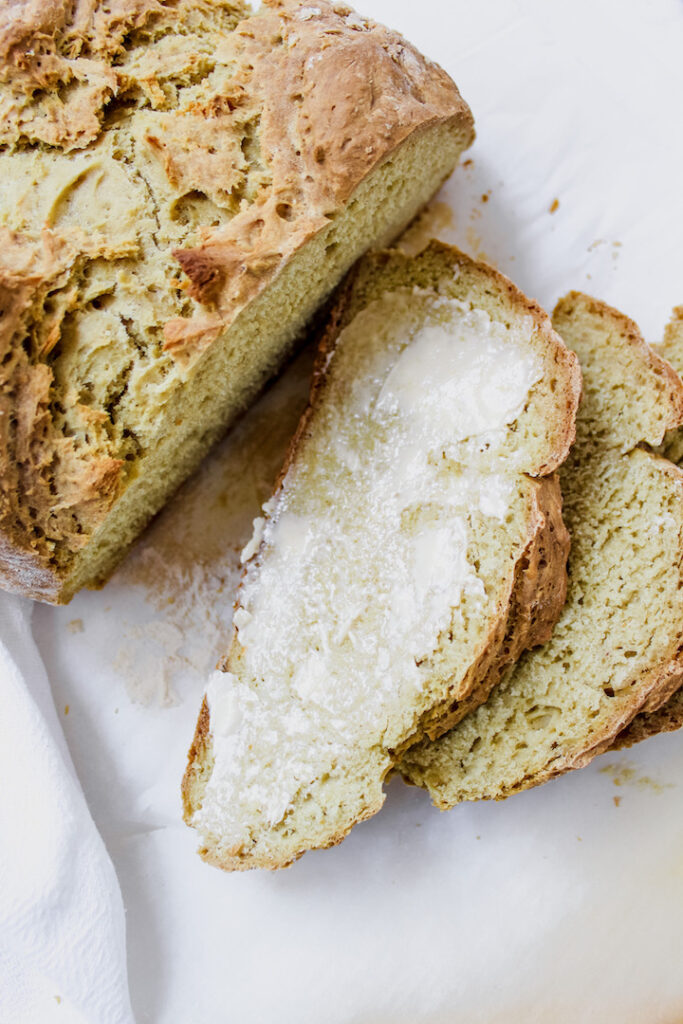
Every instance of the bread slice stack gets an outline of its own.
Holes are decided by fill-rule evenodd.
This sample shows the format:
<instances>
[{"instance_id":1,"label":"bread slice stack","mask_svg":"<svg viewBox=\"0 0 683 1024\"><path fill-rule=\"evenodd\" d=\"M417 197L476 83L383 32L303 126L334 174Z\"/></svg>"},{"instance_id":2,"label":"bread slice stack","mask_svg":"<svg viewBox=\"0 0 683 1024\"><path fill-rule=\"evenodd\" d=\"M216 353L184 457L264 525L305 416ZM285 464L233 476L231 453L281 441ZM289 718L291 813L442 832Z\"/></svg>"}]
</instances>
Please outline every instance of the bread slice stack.
<instances>
[{"instance_id":1,"label":"bread slice stack","mask_svg":"<svg viewBox=\"0 0 683 1024\"><path fill-rule=\"evenodd\" d=\"M635 325L617 311L586 296L574 292L559 303L552 320L557 331L578 355L584 375L584 397L577 422L577 442L561 473L565 518L572 537L567 602L548 644L524 655L484 704L436 743L423 742L409 751L399 767L406 779L427 789L437 806L446 809L464 800L502 798L583 765L609 747L639 712L656 712L683 682L683 473L675 464L645 447L675 440L669 433L683 423L683 384L671 367L644 343Z\"/></svg>"},{"instance_id":2,"label":"bread slice stack","mask_svg":"<svg viewBox=\"0 0 683 1024\"><path fill-rule=\"evenodd\" d=\"M503 276L445 245L434 243L414 260L396 252L366 257L342 292L323 336L309 406L296 434L275 493L257 523L235 611L233 641L222 666L209 683L183 785L186 820L200 832L202 856L225 869L286 866L308 849L331 846L382 806L384 778L409 747L424 737L436 737L484 699L521 650L546 640L564 602L567 535L562 524L556 471L571 446L581 381L577 365L542 311Z\"/></svg>"},{"instance_id":3,"label":"bread slice stack","mask_svg":"<svg viewBox=\"0 0 683 1024\"><path fill-rule=\"evenodd\" d=\"M367 248L387 244L432 196L474 138L472 115L449 76L395 33L328 1L264 0L255 12L245 0L133 0L89 3L2 3L0 14L0 586L34 598L65 603L78 588L103 581L140 530L285 361L300 335L353 263Z\"/></svg>"}]
</instances>

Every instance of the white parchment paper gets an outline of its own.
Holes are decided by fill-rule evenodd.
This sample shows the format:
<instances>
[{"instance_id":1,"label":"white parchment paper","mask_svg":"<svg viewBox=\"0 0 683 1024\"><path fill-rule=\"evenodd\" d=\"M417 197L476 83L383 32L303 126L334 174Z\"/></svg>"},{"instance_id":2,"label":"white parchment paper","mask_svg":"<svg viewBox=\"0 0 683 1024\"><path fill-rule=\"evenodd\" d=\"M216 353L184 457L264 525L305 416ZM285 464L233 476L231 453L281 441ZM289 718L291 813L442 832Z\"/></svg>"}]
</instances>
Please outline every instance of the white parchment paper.
<instances>
[{"instance_id":1,"label":"white parchment paper","mask_svg":"<svg viewBox=\"0 0 683 1024\"><path fill-rule=\"evenodd\" d=\"M191 482L102 591L80 595L65 609L37 608L32 621L78 776L118 875L126 908L130 992L138 1022L318 1024L536 1024L674 1024L683 1018L683 733L662 737L499 805L465 805L445 815L433 810L425 794L392 782L384 810L333 851L309 854L286 872L227 875L203 864L195 854L196 836L181 823L179 786L206 675L227 635L240 549L275 477L287 438L305 401L310 358L304 355ZM678 0L561 0L358 0L361 11L397 28L451 73L475 113L478 140L421 225L425 237L435 234L493 262L548 309L571 287L594 293L637 319L648 341L657 342L672 306L683 302L683 4Z\"/></svg>"}]
</instances>

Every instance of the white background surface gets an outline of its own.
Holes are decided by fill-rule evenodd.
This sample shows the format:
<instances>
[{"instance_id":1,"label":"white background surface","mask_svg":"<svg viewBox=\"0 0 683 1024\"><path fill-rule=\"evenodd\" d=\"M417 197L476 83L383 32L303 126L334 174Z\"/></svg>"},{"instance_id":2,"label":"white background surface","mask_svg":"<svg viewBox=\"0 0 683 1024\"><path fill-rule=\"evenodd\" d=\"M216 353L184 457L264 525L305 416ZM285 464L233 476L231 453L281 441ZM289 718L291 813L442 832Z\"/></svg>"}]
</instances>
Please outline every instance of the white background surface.
<instances>
[{"instance_id":1,"label":"white background surface","mask_svg":"<svg viewBox=\"0 0 683 1024\"><path fill-rule=\"evenodd\" d=\"M79 596L67 609L36 607L32 621L78 775L117 872L126 909L130 988L137 1021L158 1024L309 1024L548 1024L679 1024L683 1019L683 733L662 737L499 805L466 805L444 815L431 808L425 794L393 782L383 811L332 851L309 854L286 872L227 875L207 866L195 855L196 836L180 821L179 785L202 691L202 654L186 646L207 617L229 608L235 556L276 466L270 454L261 465L256 454L264 417L227 444L195 487L195 515L210 504L223 509L232 533L224 557L226 584L218 595L219 563L205 562L200 580L188 575L178 504L104 591ZM477 141L439 199L453 208L452 222L439 205L433 223L442 237L492 261L549 309L570 287L590 291L637 319L648 341L657 341L673 305L683 302L683 131L683 5L675 0L575 0L571 3L542 0L363 0L359 10L397 28L451 73L476 116ZM173 588L133 582L145 550L156 550L170 575L176 556L185 587L196 587L199 605L164 605ZM255 450L247 496L236 499L211 483L245 471L236 448L250 431ZM287 400L290 419L303 390L306 366L268 399L267 415ZM130 701L135 665L150 678L144 705ZM174 651L164 670L170 693L158 682L164 649Z\"/></svg>"}]
</instances>

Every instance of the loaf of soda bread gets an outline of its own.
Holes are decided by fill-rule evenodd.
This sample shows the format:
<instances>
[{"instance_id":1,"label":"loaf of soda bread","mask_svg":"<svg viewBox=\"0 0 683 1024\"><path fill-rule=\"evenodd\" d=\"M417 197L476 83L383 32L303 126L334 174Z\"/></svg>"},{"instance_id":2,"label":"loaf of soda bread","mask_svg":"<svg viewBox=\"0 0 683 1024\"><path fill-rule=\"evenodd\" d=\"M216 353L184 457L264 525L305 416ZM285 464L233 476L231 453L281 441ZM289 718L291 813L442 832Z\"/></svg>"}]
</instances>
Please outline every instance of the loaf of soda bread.
<instances>
[{"instance_id":1,"label":"loaf of soda bread","mask_svg":"<svg viewBox=\"0 0 683 1024\"><path fill-rule=\"evenodd\" d=\"M67 3L0 0L0 586L35 598L64 603L79 588L105 579L125 549L212 444L280 367L308 322L359 255L397 235L446 178L473 137L472 115L449 76L395 33L357 15L344 3L265 0L254 14L243 0L79 0Z\"/></svg>"},{"instance_id":2,"label":"loaf of soda bread","mask_svg":"<svg viewBox=\"0 0 683 1024\"><path fill-rule=\"evenodd\" d=\"M658 710L683 681L683 472L670 461L642 447L659 445L666 433L683 422L683 384L671 366L646 345L634 324L615 310L585 295L572 293L559 303L553 318L554 327L579 357L584 377L584 396L577 421L577 443L560 473L566 522L572 538L567 602L548 644L523 656L485 703L436 743L425 742L409 751L399 768L407 780L428 789L436 805L444 809L466 800L502 798L585 764L609 747L638 712Z\"/></svg>"},{"instance_id":3,"label":"loaf of soda bread","mask_svg":"<svg viewBox=\"0 0 683 1024\"><path fill-rule=\"evenodd\" d=\"M405 750L424 736L437 736L483 699L523 649L546 640L565 600L568 539L562 522L556 470L570 450L580 389L577 362L554 332L546 315L501 275L448 246L434 242L415 259L398 252L365 257L341 293L322 339L309 407L301 422L275 493L257 524L236 606L232 644L221 669L209 681L183 785L186 820L200 832L202 857L225 869L286 866L305 851L338 843L355 824L378 811L384 800L382 782Z\"/></svg>"}]
</instances>

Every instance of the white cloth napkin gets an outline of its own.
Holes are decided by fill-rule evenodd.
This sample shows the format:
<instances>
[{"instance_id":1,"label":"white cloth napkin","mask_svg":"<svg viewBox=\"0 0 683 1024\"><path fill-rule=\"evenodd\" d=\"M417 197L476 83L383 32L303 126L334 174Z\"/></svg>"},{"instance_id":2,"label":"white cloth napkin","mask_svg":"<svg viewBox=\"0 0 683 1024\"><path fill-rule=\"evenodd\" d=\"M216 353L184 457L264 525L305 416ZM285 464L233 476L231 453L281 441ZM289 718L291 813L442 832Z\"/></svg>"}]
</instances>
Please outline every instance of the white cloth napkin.
<instances>
[{"instance_id":1,"label":"white cloth napkin","mask_svg":"<svg viewBox=\"0 0 683 1024\"><path fill-rule=\"evenodd\" d=\"M0 594L0 690L2 697L0 728L0 1019L8 1024L128 1024L133 1021L128 993L123 902L114 869L90 814L68 752L49 689L46 672L30 631L31 602Z\"/></svg>"}]
</instances>

